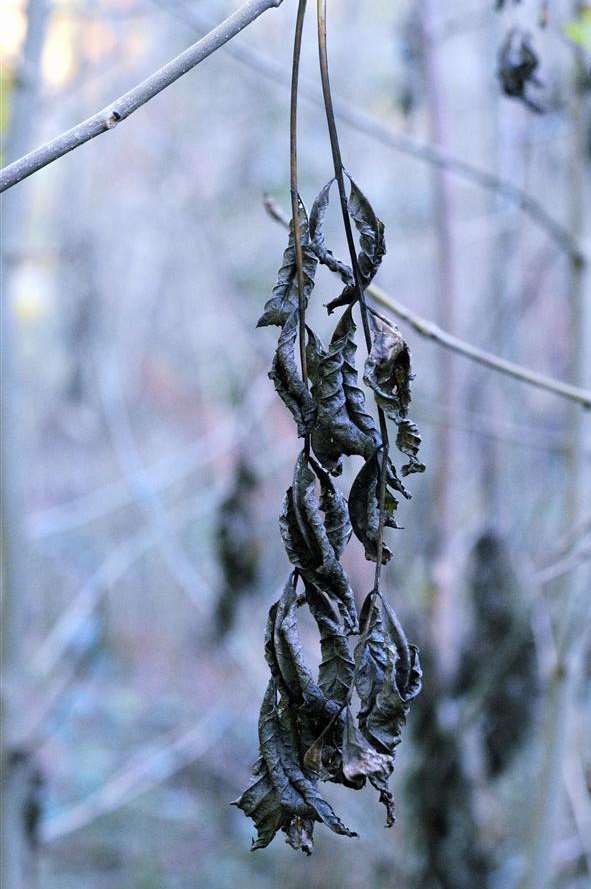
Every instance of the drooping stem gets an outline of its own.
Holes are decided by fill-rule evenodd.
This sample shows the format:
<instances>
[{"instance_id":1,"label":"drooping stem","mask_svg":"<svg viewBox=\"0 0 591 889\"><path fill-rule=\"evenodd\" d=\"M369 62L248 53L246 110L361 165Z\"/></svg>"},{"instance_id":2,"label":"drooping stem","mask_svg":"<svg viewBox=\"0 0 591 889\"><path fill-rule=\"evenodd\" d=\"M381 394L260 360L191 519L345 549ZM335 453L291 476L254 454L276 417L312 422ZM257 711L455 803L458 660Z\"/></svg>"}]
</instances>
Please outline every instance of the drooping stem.
<instances>
[{"instance_id":1,"label":"drooping stem","mask_svg":"<svg viewBox=\"0 0 591 889\"><path fill-rule=\"evenodd\" d=\"M296 277L298 296L299 322L299 346L302 378L305 386L308 387L308 380L306 354L306 332L303 260L299 219L298 167L297 150L297 115L299 71L303 26L306 9L307 0L299 0L295 30L292 69L290 115L290 180L291 200L296 266ZM305 437L304 449L307 457L310 452L310 436L308 432Z\"/></svg>"},{"instance_id":2,"label":"drooping stem","mask_svg":"<svg viewBox=\"0 0 591 889\"><path fill-rule=\"evenodd\" d=\"M359 270L356 251L348 208L348 204L344 180L344 171L338 138L331 92L328 62L326 26L326 0L317 0L318 41L320 69L326 117L332 152L335 176L338 187L343 221L362 320L367 350L371 352L372 340L364 289ZM382 561L385 518L385 505L386 481L389 451L388 431L383 410L378 405L378 414L382 446L382 457L379 484L379 523L374 591L379 591L380 576Z\"/></svg>"}]
</instances>

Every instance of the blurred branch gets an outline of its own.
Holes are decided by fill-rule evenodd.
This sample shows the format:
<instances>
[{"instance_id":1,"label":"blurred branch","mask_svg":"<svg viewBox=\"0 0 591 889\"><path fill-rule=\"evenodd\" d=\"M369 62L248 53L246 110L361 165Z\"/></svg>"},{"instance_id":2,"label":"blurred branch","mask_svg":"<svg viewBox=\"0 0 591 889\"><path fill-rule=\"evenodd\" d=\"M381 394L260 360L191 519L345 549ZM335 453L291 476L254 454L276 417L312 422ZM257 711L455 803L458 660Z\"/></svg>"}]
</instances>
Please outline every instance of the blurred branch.
<instances>
[{"instance_id":1,"label":"blurred branch","mask_svg":"<svg viewBox=\"0 0 591 889\"><path fill-rule=\"evenodd\" d=\"M204 582L178 540L159 495L143 465L135 440L125 400L117 355L112 354L110 361L102 361L98 371L98 381L104 411L115 450L134 499L139 504L155 534L158 545L169 571L181 588L192 601L202 604L204 589Z\"/></svg>"},{"instance_id":2,"label":"blurred branch","mask_svg":"<svg viewBox=\"0 0 591 889\"><path fill-rule=\"evenodd\" d=\"M188 477L197 470L214 460L227 455L241 442L262 417L272 400L272 390L268 385L267 372L257 376L250 385L242 410L230 419L219 424L210 435L204 435L139 471L130 472L126 477L60 504L36 511L28 517L28 534L33 540L70 530L103 517L134 502L133 484L140 481L142 473L148 473L153 490L161 490Z\"/></svg>"},{"instance_id":3,"label":"blurred branch","mask_svg":"<svg viewBox=\"0 0 591 889\"><path fill-rule=\"evenodd\" d=\"M98 818L120 808L162 783L206 753L218 742L228 727L237 720L236 708L222 703L212 707L206 717L190 730L157 746L152 744L147 751L133 757L129 763L118 771L100 788L83 802L76 805L42 823L41 830L42 843L51 843L87 826Z\"/></svg>"},{"instance_id":4,"label":"blurred branch","mask_svg":"<svg viewBox=\"0 0 591 889\"><path fill-rule=\"evenodd\" d=\"M371 285L367 291L377 302L391 311L399 318L412 326L414 330L422 336L433 340L439 344L487 367L531 385L577 403L587 409L591 409L591 391L580 387L556 380L551 377L535 372L480 349L444 331L436 325L416 314L395 300L375 285Z\"/></svg>"},{"instance_id":5,"label":"blurred branch","mask_svg":"<svg viewBox=\"0 0 591 889\"><path fill-rule=\"evenodd\" d=\"M0 170L0 192L4 191L76 148L99 135L110 130L180 78L221 47L268 9L280 6L283 0L248 0L241 7L196 43L133 88L100 111L86 120Z\"/></svg>"},{"instance_id":6,"label":"blurred branch","mask_svg":"<svg viewBox=\"0 0 591 889\"><path fill-rule=\"evenodd\" d=\"M396 130L351 103L333 95L334 110L337 118L350 127L399 152L444 169L480 187L496 193L520 209L537 225L547 233L560 249L568 255L573 263L584 264L586 257L578 242L565 227L550 215L538 200L514 184L455 156L434 144L422 142ZM228 54L273 82L290 89L291 75L285 66L260 52L237 43L224 47ZM175 5L156 0L150 1L195 31L209 27L210 23L181 0ZM322 96L316 84L305 78L300 78L299 95L317 106L323 107Z\"/></svg>"},{"instance_id":7,"label":"blurred branch","mask_svg":"<svg viewBox=\"0 0 591 889\"><path fill-rule=\"evenodd\" d=\"M581 566L591 558L591 546L577 551L573 554L547 566L547 567L536 572L535 578L539 584L546 585L554 580L567 574Z\"/></svg>"},{"instance_id":8,"label":"blurred branch","mask_svg":"<svg viewBox=\"0 0 591 889\"><path fill-rule=\"evenodd\" d=\"M443 330L432 322L411 311L375 285L370 285L366 292L378 303L391 311L395 316L409 324L419 335L432 340L444 347L460 354L467 358L520 381L580 404L583 408L591 409L591 391L586 389L556 380L548 376L535 372L476 347ZM273 219L285 227L289 227L289 220L271 197L267 195L264 199L264 206Z\"/></svg>"},{"instance_id":9,"label":"blurred branch","mask_svg":"<svg viewBox=\"0 0 591 889\"><path fill-rule=\"evenodd\" d=\"M125 541L112 552L86 582L62 614L37 652L33 664L35 671L42 675L47 675L53 669L96 607L104 593L126 573L129 568L159 542L159 531L152 528L147 531L142 531ZM221 489L210 489L207 497L203 496L199 499L199 506L190 511L186 506L178 516L171 520L176 525L181 525L190 519L194 519L209 512L214 504L221 495Z\"/></svg>"}]
</instances>

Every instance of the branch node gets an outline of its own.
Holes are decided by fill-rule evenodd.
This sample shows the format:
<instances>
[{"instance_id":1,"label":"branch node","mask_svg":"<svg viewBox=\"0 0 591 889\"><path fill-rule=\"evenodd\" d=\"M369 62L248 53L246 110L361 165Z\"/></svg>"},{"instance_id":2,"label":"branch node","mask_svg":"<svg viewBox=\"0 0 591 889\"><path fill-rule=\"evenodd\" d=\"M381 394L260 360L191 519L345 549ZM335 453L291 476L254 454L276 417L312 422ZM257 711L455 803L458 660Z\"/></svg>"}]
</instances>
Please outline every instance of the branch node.
<instances>
[{"instance_id":1,"label":"branch node","mask_svg":"<svg viewBox=\"0 0 591 889\"><path fill-rule=\"evenodd\" d=\"M115 110L111 110L107 109L107 112L105 118L105 122L107 129L113 129L122 119L120 113Z\"/></svg>"}]
</instances>

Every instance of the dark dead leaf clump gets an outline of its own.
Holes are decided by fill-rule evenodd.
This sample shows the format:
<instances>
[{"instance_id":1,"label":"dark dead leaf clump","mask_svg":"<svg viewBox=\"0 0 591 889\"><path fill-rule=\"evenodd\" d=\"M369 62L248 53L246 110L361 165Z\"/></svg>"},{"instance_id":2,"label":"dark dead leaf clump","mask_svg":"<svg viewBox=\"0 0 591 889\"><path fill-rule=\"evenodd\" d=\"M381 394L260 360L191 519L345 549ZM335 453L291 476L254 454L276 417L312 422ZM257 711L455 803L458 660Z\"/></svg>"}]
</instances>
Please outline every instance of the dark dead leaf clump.
<instances>
[{"instance_id":1,"label":"dark dead leaf clump","mask_svg":"<svg viewBox=\"0 0 591 889\"><path fill-rule=\"evenodd\" d=\"M270 375L305 444L295 464L292 482L285 495L279 521L281 537L292 569L280 598L270 607L265 636L265 657L271 674L259 715L259 755L250 785L234 803L254 821L257 834L252 849L265 848L280 831L292 848L311 854L315 824L322 823L338 835L355 836L320 793L319 785L327 780L357 790L369 784L376 790L385 809L386 826L394 824L394 802L388 784L410 706L421 688L421 670L417 648L409 644L394 611L383 601L378 588L370 592L358 616L355 595L340 558L353 532L363 542L367 558L376 561L380 520L379 492L382 440L358 380L356 332L353 310L359 295L351 268L334 255L325 242L324 229L332 181L317 196L309 216L300 200L297 223L292 220L288 243L273 293L266 305L258 326L276 325L281 329ZM418 458L421 435L407 416L412 378L409 349L397 329L379 315L373 315L373 345L365 366L364 378L380 407L384 406L397 427L396 445L407 461L400 471L403 476L424 469ZM308 305L318 262L340 277L345 287L327 308L345 307L326 348L310 326L306 326L307 385L298 366L296 343L300 327L300 305ZM385 252L384 227L353 180L347 207L359 235L358 272L363 289L372 281ZM307 606L317 626L322 659L316 676L307 666L298 628L298 612ZM386 467L385 526L396 528L397 496L410 497L389 458ZM332 480L342 472L343 459L352 456L363 457L363 465L347 498ZM298 296L294 224L299 226L303 257L304 287L302 303ZM353 713L353 691L361 701L358 714ZM383 545L381 558L386 563L392 552ZM353 653L349 637L359 636Z\"/></svg>"}]
</instances>

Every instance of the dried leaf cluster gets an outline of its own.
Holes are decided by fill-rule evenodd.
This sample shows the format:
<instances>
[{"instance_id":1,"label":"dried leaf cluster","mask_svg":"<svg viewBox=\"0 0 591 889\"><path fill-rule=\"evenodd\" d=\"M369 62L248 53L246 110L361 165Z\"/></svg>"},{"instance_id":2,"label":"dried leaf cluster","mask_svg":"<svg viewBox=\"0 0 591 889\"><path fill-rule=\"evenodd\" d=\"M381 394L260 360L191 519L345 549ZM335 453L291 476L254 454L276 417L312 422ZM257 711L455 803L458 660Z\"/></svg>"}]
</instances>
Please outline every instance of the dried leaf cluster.
<instances>
[{"instance_id":1,"label":"dried leaf cluster","mask_svg":"<svg viewBox=\"0 0 591 889\"><path fill-rule=\"evenodd\" d=\"M531 110L538 113L542 113L543 109L540 104L531 97L531 86L539 88L543 85L537 75L537 70L539 66L539 59L533 47L530 35L519 28L511 28L507 34L499 50L498 63L498 75L502 90L506 96L520 100Z\"/></svg>"},{"instance_id":2,"label":"dried leaf cluster","mask_svg":"<svg viewBox=\"0 0 591 889\"><path fill-rule=\"evenodd\" d=\"M215 614L215 628L218 639L224 637L233 626L240 603L254 591L259 576L260 542L257 532L253 508L253 496L257 483L256 472L243 454L237 462L230 490L220 506L217 518L215 539L218 558L222 576Z\"/></svg>"},{"instance_id":3,"label":"dried leaf cluster","mask_svg":"<svg viewBox=\"0 0 591 889\"><path fill-rule=\"evenodd\" d=\"M507 769L525 742L533 722L537 698L537 669L533 633L523 601L522 591L506 545L501 537L493 531L485 531L478 537L471 555L468 583L473 614L471 629L464 641L456 685L457 694L479 701L480 716L477 735L482 749L482 757L488 777L496 777Z\"/></svg>"},{"instance_id":4,"label":"dried leaf cluster","mask_svg":"<svg viewBox=\"0 0 591 889\"><path fill-rule=\"evenodd\" d=\"M394 806L388 783L409 706L421 688L421 670L417 649L408 643L396 615L381 596L378 579L358 614L354 592L340 559L353 532L363 544L367 559L386 564L392 553L383 543L383 526L395 528L398 497L409 497L402 478L425 469L418 456L421 435L407 415L410 399L411 366L409 348L395 326L365 305L371 320L371 345L362 376L378 406L396 425L396 444L405 459L399 473L388 455L387 444L366 405L356 366L356 325L352 313L359 296L353 268L335 257L325 242L324 227L332 181L321 190L309 214L299 198L276 284L257 325L279 327L279 338L270 374L277 392L291 414L304 445L295 465L292 483L286 492L279 521L281 536L292 568L280 599L270 607L265 638L265 655L270 674L259 717L260 756L253 770L253 781L235 803L253 820L258 834L253 849L266 847L280 830L292 848L312 852L314 823L322 822L337 834L355 836L319 792L319 783L329 781L357 790L370 783L385 808L388 827L394 823ZM328 313L345 306L327 345L306 325L305 370L298 366L296 347L304 309L312 295L318 265L325 265L342 279L342 292L328 304ZM384 226L359 188L351 181L347 208L358 234L357 270L363 290L371 282L385 253ZM307 605L318 627L322 660L316 677L307 666L298 630L298 612ZM332 480L341 474L344 457L359 456L364 460L347 499ZM301 288L298 284L296 225L301 249ZM354 715L354 692L359 700L359 711Z\"/></svg>"}]
</instances>

